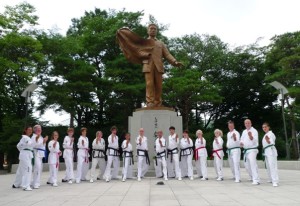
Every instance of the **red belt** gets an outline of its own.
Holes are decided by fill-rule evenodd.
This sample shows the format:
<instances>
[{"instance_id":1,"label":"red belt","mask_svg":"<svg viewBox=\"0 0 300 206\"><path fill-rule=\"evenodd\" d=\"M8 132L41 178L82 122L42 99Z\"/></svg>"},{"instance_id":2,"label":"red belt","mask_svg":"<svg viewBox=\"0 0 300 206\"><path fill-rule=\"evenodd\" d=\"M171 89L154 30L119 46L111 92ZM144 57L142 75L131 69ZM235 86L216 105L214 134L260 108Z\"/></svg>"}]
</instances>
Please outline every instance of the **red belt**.
<instances>
[{"instance_id":1,"label":"red belt","mask_svg":"<svg viewBox=\"0 0 300 206\"><path fill-rule=\"evenodd\" d=\"M202 146L196 149L195 150L195 159L196 161L200 158L198 156L198 152L201 148L202 149L206 147Z\"/></svg>"},{"instance_id":2,"label":"red belt","mask_svg":"<svg viewBox=\"0 0 300 206\"><path fill-rule=\"evenodd\" d=\"M222 147L221 149L213 150L212 153L213 151L212 156L213 158L213 154L216 153L219 158L220 159L221 159L220 154L219 156L218 151L224 150L223 149Z\"/></svg>"}]
</instances>

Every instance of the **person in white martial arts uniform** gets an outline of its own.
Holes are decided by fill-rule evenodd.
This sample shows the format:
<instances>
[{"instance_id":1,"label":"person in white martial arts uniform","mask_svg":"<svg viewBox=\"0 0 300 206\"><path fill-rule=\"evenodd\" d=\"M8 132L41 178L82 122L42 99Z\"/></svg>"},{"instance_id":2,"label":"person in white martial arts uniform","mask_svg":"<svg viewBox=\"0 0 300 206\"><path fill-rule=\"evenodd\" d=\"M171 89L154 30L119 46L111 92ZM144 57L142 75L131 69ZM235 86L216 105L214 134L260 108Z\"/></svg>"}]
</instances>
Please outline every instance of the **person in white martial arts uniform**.
<instances>
[{"instance_id":1,"label":"person in white martial arts uniform","mask_svg":"<svg viewBox=\"0 0 300 206\"><path fill-rule=\"evenodd\" d=\"M63 152L63 156L66 168L65 176L62 180L62 182L67 182L71 184L73 183L74 175L74 137L73 138L74 133L74 129L72 128L68 128L67 133L68 135L64 137L63 146L64 150Z\"/></svg>"},{"instance_id":2,"label":"person in white martial arts uniform","mask_svg":"<svg viewBox=\"0 0 300 206\"><path fill-rule=\"evenodd\" d=\"M93 183L95 179L99 180L104 178L103 177L106 167L105 154L105 140L103 139L103 135L102 131L97 131L96 133L96 137L93 141L92 146L92 164L90 172L90 177L91 175L90 182ZM96 178L96 174L95 173L97 165L99 166L99 174Z\"/></svg>"},{"instance_id":3,"label":"person in white martial arts uniform","mask_svg":"<svg viewBox=\"0 0 300 206\"><path fill-rule=\"evenodd\" d=\"M252 125L251 120L247 119L243 122L246 128L243 132L241 137L240 146L243 147L244 151L243 150L244 156L244 162L246 170L248 173L252 181L253 186L254 185L259 185L260 183L258 172L258 168L256 158L258 153L258 149L257 149L259 145L258 138L258 133L256 129L252 127Z\"/></svg>"},{"instance_id":4,"label":"person in white martial arts uniform","mask_svg":"<svg viewBox=\"0 0 300 206\"><path fill-rule=\"evenodd\" d=\"M236 183L239 183L240 181L240 161L241 157L240 140L240 133L235 130L235 126L233 121L229 121L228 123L228 127L229 131L227 134L227 142L226 144L228 156L228 161L234 178Z\"/></svg>"},{"instance_id":5,"label":"person in white martial arts uniform","mask_svg":"<svg viewBox=\"0 0 300 206\"><path fill-rule=\"evenodd\" d=\"M197 170L197 174L199 178L204 181L207 180L208 180L207 173L207 158L208 156L206 148L206 141L203 136L203 132L201 130L197 130L196 135L197 139L195 141L195 165Z\"/></svg>"},{"instance_id":6,"label":"person in white martial arts uniform","mask_svg":"<svg viewBox=\"0 0 300 206\"><path fill-rule=\"evenodd\" d=\"M180 167L179 164L179 149L178 151L179 139L178 134L175 133L175 127L172 126L169 128L170 134L168 138L167 157L167 161L168 177L175 177L179 180L182 180ZM175 174L174 172L175 169Z\"/></svg>"},{"instance_id":7,"label":"person in white martial arts uniform","mask_svg":"<svg viewBox=\"0 0 300 206\"><path fill-rule=\"evenodd\" d=\"M47 184L51 184L52 186L57 187L58 186L57 181L57 175L59 167L59 158L61 155L60 146L58 141L59 135L57 131L54 131L52 134L52 139L48 144L48 148L50 152L48 159L49 168L50 176L47 182Z\"/></svg>"},{"instance_id":8,"label":"person in white martial arts uniform","mask_svg":"<svg viewBox=\"0 0 300 206\"><path fill-rule=\"evenodd\" d=\"M17 188L22 187L26 191L30 191L32 190L30 186L32 173L32 166L34 163L34 154L32 141L30 137L32 134L32 127L29 126L24 129L23 134L21 139L17 145L18 150L20 151L19 156L19 163L14 183L13 182L12 188Z\"/></svg>"},{"instance_id":9,"label":"person in white martial arts uniform","mask_svg":"<svg viewBox=\"0 0 300 206\"><path fill-rule=\"evenodd\" d=\"M264 123L262 126L263 130L265 133L265 134L262 140L263 150L263 155L265 159L265 162L267 170L268 176L274 187L277 187L279 182L278 172L277 165L277 158L278 154L275 145L276 136L274 134L270 129L269 123Z\"/></svg>"},{"instance_id":10,"label":"person in white martial arts uniform","mask_svg":"<svg viewBox=\"0 0 300 206\"><path fill-rule=\"evenodd\" d=\"M139 130L139 135L136 139L137 148L138 164L138 173L137 175L138 181L141 181L141 178L144 177L144 176L148 170L148 166L150 165L149 155L148 154L148 150L147 137L144 136L144 130L145 129L141 128Z\"/></svg>"},{"instance_id":11,"label":"person in white martial arts uniform","mask_svg":"<svg viewBox=\"0 0 300 206\"><path fill-rule=\"evenodd\" d=\"M223 138L222 140L223 133L221 130L217 129L214 132L215 138L214 136L212 156L214 157L214 166L217 176L217 181L223 181L223 159L224 155L223 148Z\"/></svg>"},{"instance_id":12,"label":"person in white martial arts uniform","mask_svg":"<svg viewBox=\"0 0 300 206\"><path fill-rule=\"evenodd\" d=\"M166 154L166 141L164 137L163 138L163 134L162 130L158 130L157 133L157 138L155 142L156 158L155 156L156 168L159 168L163 173L164 180L168 181L167 175L167 171Z\"/></svg>"},{"instance_id":13,"label":"person in white martial arts uniform","mask_svg":"<svg viewBox=\"0 0 300 206\"><path fill-rule=\"evenodd\" d=\"M130 133L126 133L125 135L125 139L122 143L121 148L122 146L123 156L123 160L122 181L125 182L127 178L132 178L132 167L134 163L133 158L133 153L132 146L130 142Z\"/></svg>"},{"instance_id":14,"label":"person in white martial arts uniform","mask_svg":"<svg viewBox=\"0 0 300 206\"><path fill-rule=\"evenodd\" d=\"M194 179L193 174L193 167L192 163L193 155L193 142L189 137L188 132L186 129L183 133L183 137L180 141L180 156L181 168L181 172L183 173L182 171L187 171L187 176L192 180ZM185 172L184 175L185 177Z\"/></svg>"},{"instance_id":15,"label":"person in white martial arts uniform","mask_svg":"<svg viewBox=\"0 0 300 206\"><path fill-rule=\"evenodd\" d=\"M83 127L80 131L81 131L81 135L78 140L77 147L78 147L77 160L77 168L76 179L76 183L80 183L82 181L86 181L86 177L89 167L89 140L87 136L86 137L87 132L87 128Z\"/></svg>"},{"instance_id":16,"label":"person in white martial arts uniform","mask_svg":"<svg viewBox=\"0 0 300 206\"><path fill-rule=\"evenodd\" d=\"M40 181L41 175L43 168L43 163L42 161L45 156L46 148L46 142L48 141L48 137L47 135L44 139L41 134L42 133L42 129L40 125L35 125L33 128L34 133L31 138L33 144L35 160L33 171L33 178L32 185L34 189L38 189L40 186Z\"/></svg>"},{"instance_id":17,"label":"person in white martial arts uniform","mask_svg":"<svg viewBox=\"0 0 300 206\"><path fill-rule=\"evenodd\" d=\"M113 126L110 131L111 131L111 135L108 138L107 157L107 163L105 172L104 176L107 183L108 182L112 179L117 179L118 174L119 170L120 159L119 144L119 140L117 135L117 127ZM113 164L113 171L111 171L111 168Z\"/></svg>"}]
</instances>

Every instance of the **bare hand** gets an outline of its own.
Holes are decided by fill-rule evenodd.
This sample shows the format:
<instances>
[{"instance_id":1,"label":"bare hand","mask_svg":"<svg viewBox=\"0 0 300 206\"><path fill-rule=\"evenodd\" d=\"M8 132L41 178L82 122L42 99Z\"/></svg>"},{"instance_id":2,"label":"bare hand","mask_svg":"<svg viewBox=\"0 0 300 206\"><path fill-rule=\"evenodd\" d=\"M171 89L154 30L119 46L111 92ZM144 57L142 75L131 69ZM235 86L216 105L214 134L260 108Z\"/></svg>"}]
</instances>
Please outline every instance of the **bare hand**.
<instances>
[{"instance_id":1,"label":"bare hand","mask_svg":"<svg viewBox=\"0 0 300 206\"><path fill-rule=\"evenodd\" d=\"M183 67L184 66L183 63L175 61L174 64L176 67Z\"/></svg>"},{"instance_id":2,"label":"bare hand","mask_svg":"<svg viewBox=\"0 0 300 206\"><path fill-rule=\"evenodd\" d=\"M45 137L43 140L44 145L48 140L48 136L45 136Z\"/></svg>"},{"instance_id":3,"label":"bare hand","mask_svg":"<svg viewBox=\"0 0 300 206\"><path fill-rule=\"evenodd\" d=\"M236 140L236 135L237 134L233 133L233 138L235 142Z\"/></svg>"},{"instance_id":4,"label":"bare hand","mask_svg":"<svg viewBox=\"0 0 300 206\"><path fill-rule=\"evenodd\" d=\"M272 143L270 141L270 139L266 134L266 137L265 137L268 144Z\"/></svg>"},{"instance_id":5,"label":"bare hand","mask_svg":"<svg viewBox=\"0 0 300 206\"><path fill-rule=\"evenodd\" d=\"M248 135L250 140L253 140L252 132L250 131L249 130Z\"/></svg>"},{"instance_id":6,"label":"bare hand","mask_svg":"<svg viewBox=\"0 0 300 206\"><path fill-rule=\"evenodd\" d=\"M244 146L243 142L240 142L240 147L243 147Z\"/></svg>"}]
</instances>

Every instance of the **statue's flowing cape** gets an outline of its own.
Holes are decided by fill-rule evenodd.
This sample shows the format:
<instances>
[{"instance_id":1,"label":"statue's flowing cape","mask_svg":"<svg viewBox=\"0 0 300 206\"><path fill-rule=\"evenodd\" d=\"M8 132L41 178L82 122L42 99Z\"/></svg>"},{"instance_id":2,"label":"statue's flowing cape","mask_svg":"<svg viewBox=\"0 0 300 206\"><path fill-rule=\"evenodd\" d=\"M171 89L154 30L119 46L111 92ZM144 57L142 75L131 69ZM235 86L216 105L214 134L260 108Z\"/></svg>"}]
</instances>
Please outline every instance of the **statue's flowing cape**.
<instances>
[{"instance_id":1,"label":"statue's flowing cape","mask_svg":"<svg viewBox=\"0 0 300 206\"><path fill-rule=\"evenodd\" d=\"M155 42L154 40L141 38L141 37L127 28L122 28L118 30L116 35L117 39L118 42L125 56L130 62L138 64L142 64L144 60L146 60L150 57L151 53L152 48L153 49Z\"/></svg>"}]
</instances>

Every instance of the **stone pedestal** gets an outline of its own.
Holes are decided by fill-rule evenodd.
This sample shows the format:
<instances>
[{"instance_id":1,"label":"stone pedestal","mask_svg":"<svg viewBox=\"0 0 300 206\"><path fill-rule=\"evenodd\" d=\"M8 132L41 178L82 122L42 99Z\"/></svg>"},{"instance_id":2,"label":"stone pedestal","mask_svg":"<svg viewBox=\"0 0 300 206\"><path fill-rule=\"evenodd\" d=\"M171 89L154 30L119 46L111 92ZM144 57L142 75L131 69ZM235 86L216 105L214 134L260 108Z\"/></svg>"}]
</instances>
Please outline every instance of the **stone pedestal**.
<instances>
[{"instance_id":1,"label":"stone pedestal","mask_svg":"<svg viewBox=\"0 0 300 206\"><path fill-rule=\"evenodd\" d=\"M144 133L148 140L148 144L149 156L151 165L150 165L149 169L154 169L153 161L152 161L155 154L154 148L156 135L155 135L157 130L160 129L163 131L163 136L167 139L169 135L169 127L173 125L176 129L176 133L182 138L182 117L177 115L171 108L163 107L158 107L156 108L144 108L136 110L133 115L129 117L129 125L128 127L131 134L131 145L132 143L134 153L136 154L136 139L139 134L139 129L144 127ZM136 157L135 160L136 162ZM135 166L136 168L136 163Z\"/></svg>"}]
</instances>

